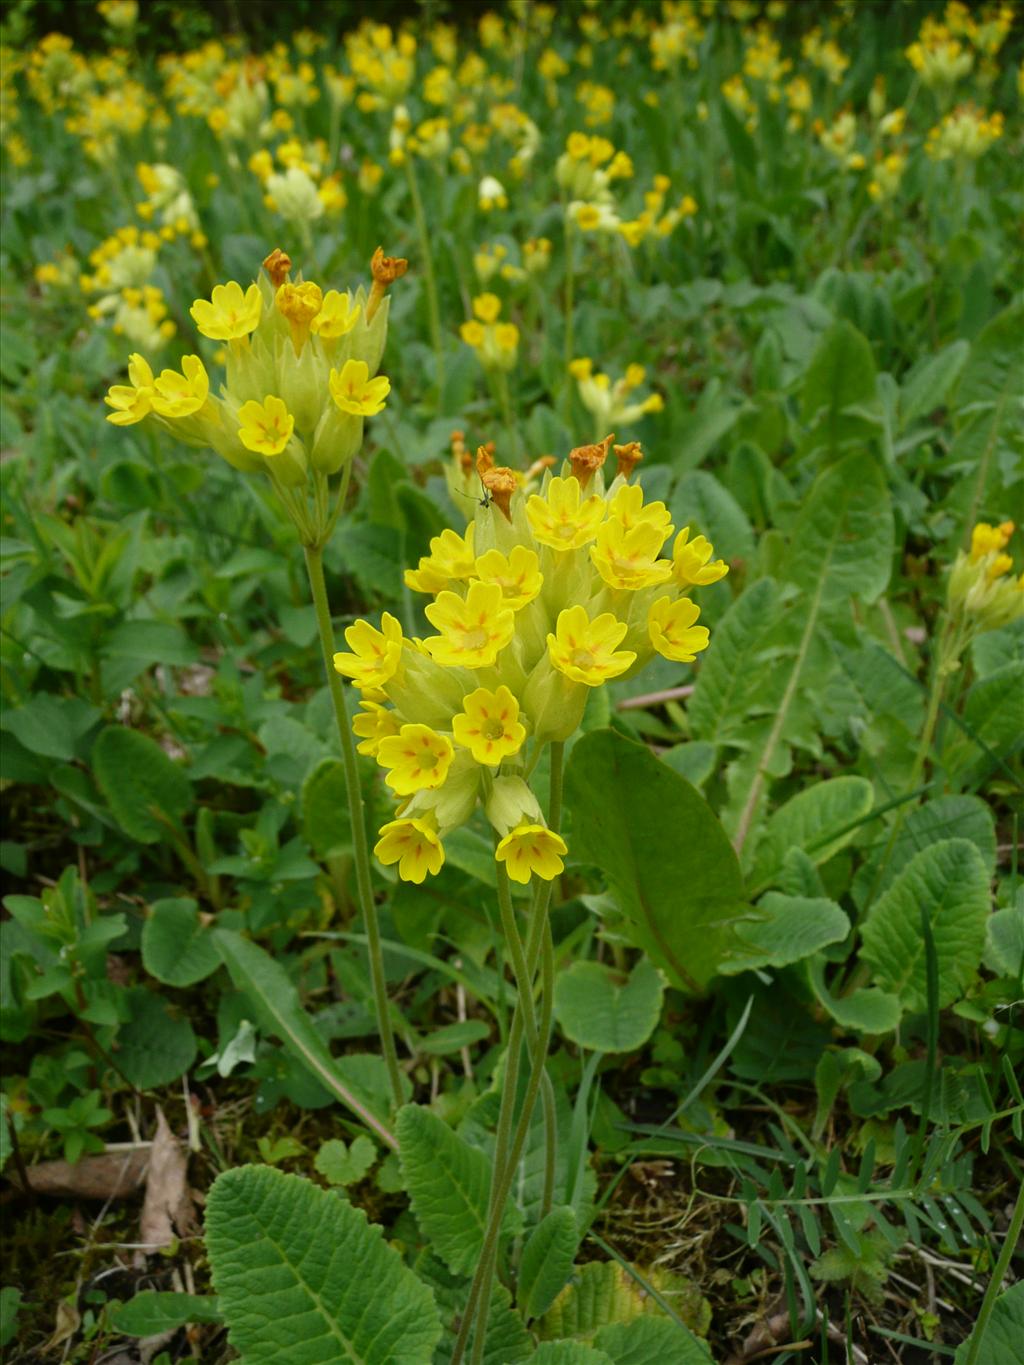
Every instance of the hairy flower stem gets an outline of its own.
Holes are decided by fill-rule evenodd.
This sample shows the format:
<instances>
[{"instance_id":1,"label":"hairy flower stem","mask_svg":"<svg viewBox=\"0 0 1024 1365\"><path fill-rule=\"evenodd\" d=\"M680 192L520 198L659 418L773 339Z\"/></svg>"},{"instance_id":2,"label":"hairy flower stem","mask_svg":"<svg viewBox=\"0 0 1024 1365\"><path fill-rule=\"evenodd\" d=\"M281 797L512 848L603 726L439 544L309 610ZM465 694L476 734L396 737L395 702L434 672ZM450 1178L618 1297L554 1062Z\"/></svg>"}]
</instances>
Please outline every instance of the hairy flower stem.
<instances>
[{"instance_id":1,"label":"hairy flower stem","mask_svg":"<svg viewBox=\"0 0 1024 1365\"><path fill-rule=\"evenodd\" d=\"M547 1211L553 1198L557 1137L554 1093L545 1070L553 1008L554 960L548 913L552 890L550 882L537 889L533 901L529 931L525 949L516 924L507 874L503 865L497 865L499 907L517 984L517 999L511 1026L497 1131L489 1206L481 1257L470 1288L452 1358L452 1365L460 1365L465 1353L472 1324L476 1322L471 1365L479 1365L485 1348L487 1323L503 1213L524 1148L538 1095L543 1091L545 1127L545 1165L542 1213ZM561 816L564 744L552 744L549 827L557 832ZM529 1080L518 1119L510 1138L519 1074L519 1055L524 1031L530 1059ZM541 973L539 1016L534 1006L533 987L539 962Z\"/></svg>"},{"instance_id":2,"label":"hairy flower stem","mask_svg":"<svg viewBox=\"0 0 1024 1365\"><path fill-rule=\"evenodd\" d=\"M323 548L321 544L303 546L319 632L325 672L332 700L342 754L351 829L359 906L366 926L370 970L379 1036L396 1108L404 1101L386 986L378 916L373 894L364 809L355 750L343 684L333 665L335 641L323 570Z\"/></svg>"},{"instance_id":3,"label":"hairy flower stem","mask_svg":"<svg viewBox=\"0 0 1024 1365\"><path fill-rule=\"evenodd\" d=\"M444 384L444 360L439 299L428 227L414 167L410 156L406 158L405 166L423 263L428 304L431 339L435 355L439 405Z\"/></svg>"},{"instance_id":4,"label":"hairy flower stem","mask_svg":"<svg viewBox=\"0 0 1024 1365\"><path fill-rule=\"evenodd\" d=\"M1018 1246L1024 1226L1024 1182L1019 1188L1015 1206L999 1257L986 1290L973 1333L970 1338L970 1345L966 1358L966 1365L983 1365L983 1359L980 1354L989 1320L1002 1287L1003 1281L1015 1251Z\"/></svg>"}]
</instances>

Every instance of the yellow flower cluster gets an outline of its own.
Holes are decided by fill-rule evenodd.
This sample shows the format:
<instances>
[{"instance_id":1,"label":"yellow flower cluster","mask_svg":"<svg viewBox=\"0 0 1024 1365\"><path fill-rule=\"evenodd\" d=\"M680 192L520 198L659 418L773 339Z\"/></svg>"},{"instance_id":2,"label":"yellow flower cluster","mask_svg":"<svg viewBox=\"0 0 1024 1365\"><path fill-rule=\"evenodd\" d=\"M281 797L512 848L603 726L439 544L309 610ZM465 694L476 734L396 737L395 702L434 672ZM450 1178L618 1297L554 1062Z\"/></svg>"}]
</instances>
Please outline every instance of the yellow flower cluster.
<instances>
[{"instance_id":1,"label":"yellow flower cluster","mask_svg":"<svg viewBox=\"0 0 1024 1365\"><path fill-rule=\"evenodd\" d=\"M580 397L584 405L594 416L597 429L602 430L634 423L646 414L664 410L664 400L660 394L652 393L640 401L632 399L633 392L645 382L646 374L644 367L638 364L630 364L621 378L614 382L607 373L595 372L591 358L581 356L569 364L569 372L576 381Z\"/></svg>"},{"instance_id":2,"label":"yellow flower cluster","mask_svg":"<svg viewBox=\"0 0 1024 1365\"><path fill-rule=\"evenodd\" d=\"M528 780L546 743L562 743L578 729L590 691L643 666L654 654L689 663L709 642L691 594L694 587L715 582L729 570L703 536L676 535L671 559L661 554L674 531L664 502L645 503L642 488L628 481L641 454L637 444L614 447L619 469L607 482L603 467L613 438L573 450L557 476L547 474L539 492L529 494L513 470L496 467L484 449L478 455L480 477L489 494L463 536L449 529L431 541L430 551L405 578L410 589L433 597L424 614L434 633L423 639L405 637L397 619L385 612L378 627L362 619L345 631L348 650L335 654L334 667L361 691L360 711L352 724L362 753L375 757L399 803L395 818L381 828L375 855L406 881L420 882L444 865L444 836L469 820L479 804L496 833L496 857L518 883L559 874L567 845L547 827Z\"/></svg>"},{"instance_id":3,"label":"yellow flower cluster","mask_svg":"<svg viewBox=\"0 0 1024 1365\"><path fill-rule=\"evenodd\" d=\"M514 323L499 321L502 305L500 297L487 291L473 299L474 318L463 323L460 328L461 339L475 350L483 368L509 372L515 366L518 352L519 331Z\"/></svg>"},{"instance_id":4,"label":"yellow flower cluster","mask_svg":"<svg viewBox=\"0 0 1024 1365\"><path fill-rule=\"evenodd\" d=\"M987 114L971 105L962 105L948 113L939 124L930 129L925 142L925 151L930 158L937 161L957 159L975 160L984 154L993 143L1004 135L1004 117L1000 111Z\"/></svg>"},{"instance_id":5,"label":"yellow flower cluster","mask_svg":"<svg viewBox=\"0 0 1024 1365\"><path fill-rule=\"evenodd\" d=\"M973 527L970 552L958 554L950 575L948 599L951 611L962 611L972 626L981 630L991 630L1024 616L1024 572L1016 578L1010 576L1013 569L1013 558L1005 552L1015 528L1013 522L1008 521L996 526L980 522Z\"/></svg>"},{"instance_id":6,"label":"yellow flower cluster","mask_svg":"<svg viewBox=\"0 0 1024 1365\"><path fill-rule=\"evenodd\" d=\"M106 397L112 424L129 426L151 415L187 444L211 447L236 468L250 473L265 469L279 490L305 486L311 470L320 477L336 474L361 446L364 419L381 411L390 387L387 377L376 376L386 340L388 305L385 288L404 272L406 262L385 258L379 248L372 265L374 281L371 293L324 291L314 282L291 282L289 258L277 250L266 260L258 281L244 290L235 280L214 287L211 299L197 299L190 312L201 335L226 345L226 374L220 397L212 395L208 371L199 355L185 355L180 373L167 368L157 377L141 354L130 357L128 385L114 385Z\"/></svg>"}]
</instances>

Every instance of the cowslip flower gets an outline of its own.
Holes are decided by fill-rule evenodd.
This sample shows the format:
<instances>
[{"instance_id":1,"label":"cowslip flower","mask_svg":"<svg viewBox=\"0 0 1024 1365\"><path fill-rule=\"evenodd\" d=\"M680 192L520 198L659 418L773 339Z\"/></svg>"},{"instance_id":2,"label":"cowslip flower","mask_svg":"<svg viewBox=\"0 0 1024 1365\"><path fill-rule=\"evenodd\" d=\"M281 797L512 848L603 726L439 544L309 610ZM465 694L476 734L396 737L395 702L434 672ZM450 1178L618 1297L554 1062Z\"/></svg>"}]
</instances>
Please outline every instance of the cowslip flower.
<instances>
[{"instance_id":1,"label":"cowslip flower","mask_svg":"<svg viewBox=\"0 0 1024 1365\"><path fill-rule=\"evenodd\" d=\"M526 823L518 826L503 838L498 844L495 855L497 861L504 863L510 879L522 884L528 883L533 872L545 880L551 880L562 873L564 866L562 859L567 853L567 847L561 836L539 824Z\"/></svg>"},{"instance_id":2,"label":"cowslip flower","mask_svg":"<svg viewBox=\"0 0 1024 1365\"><path fill-rule=\"evenodd\" d=\"M659 599L649 607L647 622L652 641L656 649L663 657L680 662L693 662L696 653L706 649L709 643L709 632L706 627L694 625L700 614L700 608L688 598L683 597L674 602L666 596Z\"/></svg>"},{"instance_id":3,"label":"cowslip flower","mask_svg":"<svg viewBox=\"0 0 1024 1365\"><path fill-rule=\"evenodd\" d=\"M183 356L181 373L166 368L152 383L153 395L151 400L153 409L159 416L174 417L185 417L199 411L207 401L209 390L209 377L201 359L196 355Z\"/></svg>"},{"instance_id":4,"label":"cowslip flower","mask_svg":"<svg viewBox=\"0 0 1024 1365\"><path fill-rule=\"evenodd\" d=\"M326 341L333 341L349 333L358 321L361 311L361 305L353 302L350 295L336 290L329 290L323 297L320 309L309 325L311 332Z\"/></svg>"},{"instance_id":5,"label":"cowslip flower","mask_svg":"<svg viewBox=\"0 0 1024 1365\"><path fill-rule=\"evenodd\" d=\"M362 697L360 701L360 711L352 720L353 733L361 740L356 749L361 754L375 757L380 743L384 739L398 734L401 727L395 711L378 702Z\"/></svg>"},{"instance_id":6,"label":"cowslip flower","mask_svg":"<svg viewBox=\"0 0 1024 1365\"><path fill-rule=\"evenodd\" d=\"M379 631L364 620L359 620L345 630L345 639L351 652L338 651L333 657L335 671L351 678L357 687L373 689L383 687L394 675L398 668L403 648L402 626L391 613L383 612Z\"/></svg>"},{"instance_id":7,"label":"cowslip flower","mask_svg":"<svg viewBox=\"0 0 1024 1365\"><path fill-rule=\"evenodd\" d=\"M398 864L400 879L421 885L427 874L436 875L444 863L444 850L437 833L425 820L413 818L388 822L382 828L373 853L384 866Z\"/></svg>"},{"instance_id":8,"label":"cowslip flower","mask_svg":"<svg viewBox=\"0 0 1024 1365\"><path fill-rule=\"evenodd\" d=\"M610 613L603 613L591 620L583 606L574 606L559 613L555 633L547 636L549 657L555 668L569 678L590 687L596 687L626 671L636 660L636 652L616 649L627 633L627 625Z\"/></svg>"},{"instance_id":9,"label":"cowslip flower","mask_svg":"<svg viewBox=\"0 0 1024 1365\"><path fill-rule=\"evenodd\" d=\"M660 528L652 522L642 521L628 529L617 519L613 518L599 526L596 543L590 547L591 558L603 580L612 588L632 590L648 587L665 582L672 574L672 562L658 557L665 541L671 533L672 527Z\"/></svg>"},{"instance_id":10,"label":"cowslip flower","mask_svg":"<svg viewBox=\"0 0 1024 1365\"><path fill-rule=\"evenodd\" d=\"M432 605L425 607L425 616L440 634L424 640L424 647L436 662L452 667L482 668L492 665L498 654L511 640L515 628L513 611L505 606L501 588L497 584L477 582L470 583L465 599L448 590L440 592Z\"/></svg>"},{"instance_id":11,"label":"cowslip flower","mask_svg":"<svg viewBox=\"0 0 1024 1365\"><path fill-rule=\"evenodd\" d=\"M454 750L450 740L424 724L406 724L401 726L397 734L383 738L377 746L376 761L388 771L385 781L397 795L404 796L441 786L446 777L454 755Z\"/></svg>"},{"instance_id":12,"label":"cowslip flower","mask_svg":"<svg viewBox=\"0 0 1024 1365\"><path fill-rule=\"evenodd\" d=\"M329 389L335 403L342 412L357 416L374 416L384 409L386 396L390 391L390 380L383 375L371 379L368 365L364 361L348 359L340 372L334 369L330 370Z\"/></svg>"},{"instance_id":13,"label":"cowslip flower","mask_svg":"<svg viewBox=\"0 0 1024 1365\"><path fill-rule=\"evenodd\" d=\"M134 353L129 358L128 373L129 385L112 385L104 401L114 410L107 414L107 420L116 425L132 425L140 421L153 410L154 375L147 361L140 354Z\"/></svg>"},{"instance_id":14,"label":"cowslip flower","mask_svg":"<svg viewBox=\"0 0 1024 1365\"><path fill-rule=\"evenodd\" d=\"M543 581L536 553L522 546L515 546L507 556L497 549L490 550L476 559L472 571L475 578L484 583L494 584L500 587L505 605L517 611L533 600L540 592Z\"/></svg>"},{"instance_id":15,"label":"cowslip flower","mask_svg":"<svg viewBox=\"0 0 1024 1365\"><path fill-rule=\"evenodd\" d=\"M527 503L526 514L535 539L540 543L560 552L575 550L593 540L606 512L606 504L600 496L593 495L584 500L578 479L555 476L551 479L545 496L532 495Z\"/></svg>"},{"instance_id":16,"label":"cowslip flower","mask_svg":"<svg viewBox=\"0 0 1024 1365\"><path fill-rule=\"evenodd\" d=\"M471 523L463 537L449 528L430 540L429 555L421 557L415 570L405 570L404 581L413 591L436 594L448 586L451 580L467 580L475 574L477 562L473 547L475 526Z\"/></svg>"},{"instance_id":17,"label":"cowslip flower","mask_svg":"<svg viewBox=\"0 0 1024 1365\"><path fill-rule=\"evenodd\" d=\"M294 418L288 411L282 399L270 394L261 402L250 400L239 409L239 438L248 450L267 456L276 456L286 448L294 430Z\"/></svg>"},{"instance_id":18,"label":"cowslip flower","mask_svg":"<svg viewBox=\"0 0 1024 1365\"><path fill-rule=\"evenodd\" d=\"M678 583L685 586L694 585L705 586L718 581L729 572L729 565L722 560L711 561L713 546L704 536L698 535L692 541L688 540L690 527L686 527L679 533L674 544L672 574Z\"/></svg>"},{"instance_id":19,"label":"cowslip flower","mask_svg":"<svg viewBox=\"0 0 1024 1365\"><path fill-rule=\"evenodd\" d=\"M263 298L258 285L254 283L244 292L237 282L231 281L225 284L215 286L210 300L196 300L190 309L190 313L199 331L209 339L225 341L239 340L253 332L260 323L263 306Z\"/></svg>"},{"instance_id":20,"label":"cowslip flower","mask_svg":"<svg viewBox=\"0 0 1024 1365\"><path fill-rule=\"evenodd\" d=\"M503 685L494 691L481 687L466 696L463 701L463 711L452 718L453 732L455 742L469 749L475 762L491 766L498 765L502 760L519 752L526 737L526 729L519 720L519 703L508 687Z\"/></svg>"}]
</instances>

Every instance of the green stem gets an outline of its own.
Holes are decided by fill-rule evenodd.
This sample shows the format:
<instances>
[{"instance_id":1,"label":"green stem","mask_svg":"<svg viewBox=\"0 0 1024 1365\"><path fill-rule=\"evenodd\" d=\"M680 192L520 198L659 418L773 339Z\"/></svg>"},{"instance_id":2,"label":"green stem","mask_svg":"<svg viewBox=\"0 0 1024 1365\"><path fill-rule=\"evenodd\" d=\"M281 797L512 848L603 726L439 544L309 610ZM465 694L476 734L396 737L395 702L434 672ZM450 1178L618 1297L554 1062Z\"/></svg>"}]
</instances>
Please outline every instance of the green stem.
<instances>
[{"instance_id":1,"label":"green stem","mask_svg":"<svg viewBox=\"0 0 1024 1365\"><path fill-rule=\"evenodd\" d=\"M429 234L425 214L412 159L407 157L405 166L423 261L428 304L431 336L436 361L438 398L440 404L444 381L444 361L439 300Z\"/></svg>"},{"instance_id":2,"label":"green stem","mask_svg":"<svg viewBox=\"0 0 1024 1365\"><path fill-rule=\"evenodd\" d=\"M1012 1257L1018 1245L1024 1225L1024 1182L1019 1189L1016 1203L997 1263L983 1299L974 1330L970 1338L970 1344L965 1365L977 1365L981 1358L980 1353L989 1320Z\"/></svg>"},{"instance_id":3,"label":"green stem","mask_svg":"<svg viewBox=\"0 0 1024 1365\"><path fill-rule=\"evenodd\" d=\"M333 665L335 641L323 570L323 551L321 545L305 545L304 552L319 632L325 672L332 700L344 767L359 904L366 927L370 970L379 1035L396 1108L404 1101L387 994L378 916L373 894L364 809L355 748L342 681Z\"/></svg>"},{"instance_id":4,"label":"green stem","mask_svg":"<svg viewBox=\"0 0 1024 1365\"><path fill-rule=\"evenodd\" d=\"M571 392L568 376L568 368L574 357L574 260L575 242L571 221L566 215L565 224L565 275L564 298L565 317L564 340L564 370L563 381L566 385L567 392Z\"/></svg>"}]
</instances>

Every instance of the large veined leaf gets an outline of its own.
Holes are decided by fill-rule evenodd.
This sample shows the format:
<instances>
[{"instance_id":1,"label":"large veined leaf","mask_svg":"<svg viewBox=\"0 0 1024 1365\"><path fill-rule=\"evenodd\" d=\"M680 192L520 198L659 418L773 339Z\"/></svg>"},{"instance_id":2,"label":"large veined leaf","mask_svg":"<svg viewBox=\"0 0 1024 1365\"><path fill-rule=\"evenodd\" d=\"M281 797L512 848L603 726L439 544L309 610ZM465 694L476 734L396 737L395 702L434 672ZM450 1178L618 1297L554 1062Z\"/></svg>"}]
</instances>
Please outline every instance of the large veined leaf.
<instances>
[{"instance_id":1,"label":"large veined leaf","mask_svg":"<svg viewBox=\"0 0 1024 1365\"><path fill-rule=\"evenodd\" d=\"M572 1282L561 1292L548 1312L533 1327L541 1340L558 1342L571 1339L593 1344L601 1330L617 1324L629 1326L648 1316L669 1322L655 1299L643 1292L628 1271L614 1262L590 1262L578 1268ZM708 1304L689 1282L682 1282L692 1291L691 1309L677 1300L674 1306L681 1320L672 1322L679 1341L679 1355L664 1358L688 1362L691 1358L683 1353L688 1340L702 1346L698 1337L684 1323L692 1310L693 1320L710 1321ZM707 1356L694 1359L703 1363Z\"/></svg>"},{"instance_id":2,"label":"large veined leaf","mask_svg":"<svg viewBox=\"0 0 1024 1365\"><path fill-rule=\"evenodd\" d=\"M601 1329L594 1338L595 1346L610 1356L615 1365L680 1365L713 1365L712 1358L706 1344L691 1333L683 1332L677 1324L665 1318L641 1317L630 1323L619 1323Z\"/></svg>"},{"instance_id":3,"label":"large veined leaf","mask_svg":"<svg viewBox=\"0 0 1024 1365\"><path fill-rule=\"evenodd\" d=\"M843 1027L859 1034L879 1034L892 1031L897 1027L902 1013L902 1007L897 997L875 987L862 987L843 997L834 997L828 989L824 979L825 964L823 959L815 958L807 964L808 977L818 1000L835 1021Z\"/></svg>"},{"instance_id":4,"label":"large veined leaf","mask_svg":"<svg viewBox=\"0 0 1024 1365\"><path fill-rule=\"evenodd\" d=\"M985 965L996 974L1017 977L1024 969L1024 892L1018 890L1016 905L994 912L988 919L986 935Z\"/></svg>"},{"instance_id":5,"label":"large veined leaf","mask_svg":"<svg viewBox=\"0 0 1024 1365\"><path fill-rule=\"evenodd\" d=\"M485 1153L469 1144L429 1110L419 1105L406 1105L398 1112L397 1129L402 1176L414 1213L433 1250L455 1274L469 1275L475 1268L482 1252L492 1172L492 1165ZM509 1202L503 1216L502 1233L512 1234L520 1224L518 1210Z\"/></svg>"},{"instance_id":6,"label":"large veined leaf","mask_svg":"<svg viewBox=\"0 0 1024 1365\"><path fill-rule=\"evenodd\" d=\"M938 973L938 1008L958 1000L975 975L983 954L990 899L988 872L974 844L966 840L950 839L930 846L914 857L869 912L863 924L861 958L872 968L875 984L898 997L906 1010L919 1011L927 1006L926 952L921 923L922 908L927 913L934 941Z\"/></svg>"},{"instance_id":7,"label":"large veined leaf","mask_svg":"<svg viewBox=\"0 0 1024 1365\"><path fill-rule=\"evenodd\" d=\"M985 1328L981 1347L975 1358L977 1365L1020 1365L1021 1355L1021 1344L1024 1339L1024 1282L1018 1282L1001 1294L996 1300ZM973 1335L957 1349L954 1365L966 1365L974 1342Z\"/></svg>"},{"instance_id":8,"label":"large veined leaf","mask_svg":"<svg viewBox=\"0 0 1024 1365\"><path fill-rule=\"evenodd\" d=\"M143 964L149 973L165 984L177 987L192 985L204 979L220 966L221 960L208 929L201 921L196 901L183 898L172 898L154 902L142 930L141 945Z\"/></svg>"},{"instance_id":9,"label":"large veined leaf","mask_svg":"<svg viewBox=\"0 0 1024 1365\"><path fill-rule=\"evenodd\" d=\"M240 1166L220 1175L211 1189L206 1210L206 1237L213 1282L232 1343L250 1365L424 1365L441 1335L441 1325L432 1294L385 1241L381 1230L339 1195L325 1191L303 1179L268 1167Z\"/></svg>"},{"instance_id":10,"label":"large veined leaf","mask_svg":"<svg viewBox=\"0 0 1024 1365\"><path fill-rule=\"evenodd\" d=\"M863 437L863 419L871 404L877 401L877 376L873 353L868 339L846 319L840 319L826 332L812 358L805 375L801 398L802 417L807 424L813 424L818 435L817 444L825 444L833 453L855 436Z\"/></svg>"},{"instance_id":11,"label":"large veined leaf","mask_svg":"<svg viewBox=\"0 0 1024 1365\"><path fill-rule=\"evenodd\" d=\"M378 1116L376 1096L357 1088L350 1079L343 1077L325 1042L302 1007L296 988L283 968L262 949L233 931L213 930L214 943L237 988L242 991L263 1031L279 1037L290 1053L331 1093L357 1115L393 1149L398 1142Z\"/></svg>"},{"instance_id":12,"label":"large veined leaf","mask_svg":"<svg viewBox=\"0 0 1024 1365\"><path fill-rule=\"evenodd\" d=\"M954 838L966 839L975 844L989 873L994 872L996 861L996 836L991 808L977 796L962 793L939 796L912 810L903 822L883 868L878 873L875 859L866 865L857 881L869 887L878 879L878 890L883 891L917 854L930 845ZM879 858L887 845L883 841L879 847Z\"/></svg>"},{"instance_id":13,"label":"large veined leaf","mask_svg":"<svg viewBox=\"0 0 1024 1365\"><path fill-rule=\"evenodd\" d=\"M764 797L766 782L777 766L778 750L801 698L801 683L824 613L846 606L852 596L871 603L882 594L889 580L893 550L894 528L890 494L878 464L862 455L851 455L826 469L817 479L789 535L790 548L782 566L782 576L799 588L803 596L799 609L804 626L796 650L781 673L786 680L772 720L743 759L743 798L734 824L736 846L742 848L750 834Z\"/></svg>"},{"instance_id":14,"label":"large veined leaf","mask_svg":"<svg viewBox=\"0 0 1024 1365\"><path fill-rule=\"evenodd\" d=\"M563 1034L579 1046L599 1052L629 1052L641 1047L652 1034L660 1016L663 988L658 971L645 959L641 959L626 978L600 963L578 960L556 978L554 1010Z\"/></svg>"},{"instance_id":15,"label":"large veined leaf","mask_svg":"<svg viewBox=\"0 0 1024 1365\"><path fill-rule=\"evenodd\" d=\"M92 750L91 759L96 780L121 828L132 838L142 843L154 843L167 838L168 824L176 825L191 804L192 790L188 777L180 765L172 761L158 744L147 736L123 726L109 726L101 732Z\"/></svg>"},{"instance_id":16,"label":"large veined leaf","mask_svg":"<svg viewBox=\"0 0 1024 1365\"><path fill-rule=\"evenodd\" d=\"M540 1365L614 1365L612 1358L602 1351L579 1342L560 1341L543 1343L530 1359Z\"/></svg>"},{"instance_id":17,"label":"large veined leaf","mask_svg":"<svg viewBox=\"0 0 1024 1365\"><path fill-rule=\"evenodd\" d=\"M1024 319L1024 306L1018 301L991 320L974 340L969 357L953 396L957 428L949 453L949 463L954 469L959 465L968 476L958 480L949 501L963 510L963 523L969 526L977 521L990 487L1000 445L1006 443L1002 430L1012 424L1017 428L1010 440L1020 434L1021 414L1017 396L1019 385L1020 337Z\"/></svg>"},{"instance_id":18,"label":"large veined leaf","mask_svg":"<svg viewBox=\"0 0 1024 1365\"><path fill-rule=\"evenodd\" d=\"M945 404L947 393L960 376L969 355L970 345L965 339L958 339L934 356L929 357L914 368L903 385L900 397L900 428L905 431L918 419L926 416Z\"/></svg>"},{"instance_id":19,"label":"large veined leaf","mask_svg":"<svg viewBox=\"0 0 1024 1365\"><path fill-rule=\"evenodd\" d=\"M770 891L758 902L757 911L763 918L748 921L737 929L738 944L729 959L720 969L724 975L737 974L745 970L770 966L780 968L809 957L829 945L844 940L851 929L848 917L836 903L826 898L795 896Z\"/></svg>"},{"instance_id":20,"label":"large veined leaf","mask_svg":"<svg viewBox=\"0 0 1024 1365\"><path fill-rule=\"evenodd\" d=\"M866 779L856 776L844 776L814 784L800 792L771 815L759 845L750 881L756 886L767 885L781 868L790 849L799 847L816 864L824 863L857 835L858 823L870 812L873 802L872 786Z\"/></svg>"},{"instance_id":21,"label":"large veined leaf","mask_svg":"<svg viewBox=\"0 0 1024 1365\"><path fill-rule=\"evenodd\" d=\"M660 762L644 747L609 729L587 735L573 749L566 776L566 797L573 816L573 850L580 860L594 864L605 874L618 905L628 920L631 937L678 987L700 992L730 953L736 921L744 914L742 879L735 854L715 814L691 784Z\"/></svg>"},{"instance_id":22,"label":"large veined leaf","mask_svg":"<svg viewBox=\"0 0 1024 1365\"><path fill-rule=\"evenodd\" d=\"M672 496L670 509L673 520L677 526L689 524L695 534L699 531L725 550L728 558L751 560L755 551L754 536L748 517L730 491L712 474L705 470L691 470L680 479Z\"/></svg>"},{"instance_id":23,"label":"large veined leaf","mask_svg":"<svg viewBox=\"0 0 1024 1365\"><path fill-rule=\"evenodd\" d=\"M524 1247L517 1284L517 1302L528 1318L538 1317L548 1309L571 1275L580 1237L575 1215L570 1207L561 1206L551 1210L532 1232Z\"/></svg>"},{"instance_id":24,"label":"large veined leaf","mask_svg":"<svg viewBox=\"0 0 1024 1365\"><path fill-rule=\"evenodd\" d=\"M968 692L963 715L966 731L955 735L946 746L943 759L948 769L963 781L971 776L980 779L992 768L996 759L1020 752L1024 745L1024 662L1012 662L976 682Z\"/></svg>"},{"instance_id":25,"label":"large veined leaf","mask_svg":"<svg viewBox=\"0 0 1024 1365\"><path fill-rule=\"evenodd\" d=\"M765 632L775 621L778 604L778 588L771 578L763 578L754 583L735 601L715 628L709 649L703 659L688 712L694 738L720 744L732 737L745 720L750 703L757 697L760 677L766 665L762 652Z\"/></svg>"},{"instance_id":26,"label":"large veined leaf","mask_svg":"<svg viewBox=\"0 0 1024 1365\"><path fill-rule=\"evenodd\" d=\"M514 1365L532 1358L534 1349L533 1343L519 1313L512 1307L509 1291L499 1282L495 1281L492 1290L481 1365ZM457 1331L466 1302L467 1286L465 1278L452 1275L438 1258L429 1252L423 1252L416 1258L415 1269L419 1277L430 1286L441 1313L443 1332L433 1359L433 1365L449 1365L453 1355ZM471 1357L474 1334L471 1330L467 1355Z\"/></svg>"}]
</instances>

